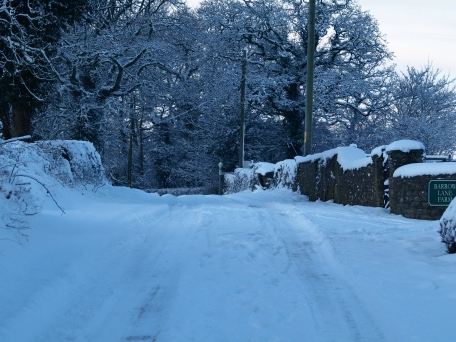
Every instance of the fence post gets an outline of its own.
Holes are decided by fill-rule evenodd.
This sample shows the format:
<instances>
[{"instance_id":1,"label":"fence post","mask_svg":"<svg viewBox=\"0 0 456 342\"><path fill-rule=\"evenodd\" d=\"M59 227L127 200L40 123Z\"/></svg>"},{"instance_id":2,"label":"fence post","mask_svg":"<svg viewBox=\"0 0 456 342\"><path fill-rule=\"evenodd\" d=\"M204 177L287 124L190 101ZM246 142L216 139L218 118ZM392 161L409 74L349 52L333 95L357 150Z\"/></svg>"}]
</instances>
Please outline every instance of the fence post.
<instances>
[{"instance_id":1,"label":"fence post","mask_svg":"<svg viewBox=\"0 0 456 342\"><path fill-rule=\"evenodd\" d=\"M218 163L219 169L219 191L218 189L219 195L222 195L222 185L223 175L226 174L222 171L223 163L220 161L219 165Z\"/></svg>"}]
</instances>

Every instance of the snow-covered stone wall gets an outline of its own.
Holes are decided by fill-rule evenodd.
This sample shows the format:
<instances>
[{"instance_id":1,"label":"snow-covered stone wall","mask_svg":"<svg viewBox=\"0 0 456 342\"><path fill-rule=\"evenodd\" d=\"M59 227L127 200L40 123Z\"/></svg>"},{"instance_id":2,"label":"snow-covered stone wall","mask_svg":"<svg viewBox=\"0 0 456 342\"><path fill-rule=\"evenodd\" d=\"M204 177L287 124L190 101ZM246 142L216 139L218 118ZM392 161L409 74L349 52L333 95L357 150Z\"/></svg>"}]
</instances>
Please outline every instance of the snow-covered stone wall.
<instances>
[{"instance_id":1,"label":"snow-covered stone wall","mask_svg":"<svg viewBox=\"0 0 456 342\"><path fill-rule=\"evenodd\" d=\"M452 162L444 163L414 163L403 166L397 169L390 180L390 190L391 212L409 218L435 220L439 220L447 208L444 206L430 206L428 202L429 181L434 180L438 180L442 181L449 180L456 180L456 163Z\"/></svg>"},{"instance_id":2,"label":"snow-covered stone wall","mask_svg":"<svg viewBox=\"0 0 456 342\"><path fill-rule=\"evenodd\" d=\"M296 158L298 163L297 180L299 187L300 193L308 196L312 202L319 199L323 201L334 200L335 203L381 207L384 203L383 157L375 154L369 155L354 146L337 148L320 154Z\"/></svg>"},{"instance_id":3,"label":"snow-covered stone wall","mask_svg":"<svg viewBox=\"0 0 456 342\"><path fill-rule=\"evenodd\" d=\"M305 195L312 201L320 200L325 201L332 200L336 203L380 207L390 207L393 214L398 214L408 218L435 220L440 218L446 207L430 206L428 202L428 185L430 180L456 180L456 163L423 163L425 156L425 148L421 142L406 140L400 140L388 145L380 146L368 154L354 146L342 147L316 154L283 161L276 164L264 163L255 163L248 169L238 169L232 174L225 177L225 193L231 193L255 188L286 187Z\"/></svg>"}]
</instances>

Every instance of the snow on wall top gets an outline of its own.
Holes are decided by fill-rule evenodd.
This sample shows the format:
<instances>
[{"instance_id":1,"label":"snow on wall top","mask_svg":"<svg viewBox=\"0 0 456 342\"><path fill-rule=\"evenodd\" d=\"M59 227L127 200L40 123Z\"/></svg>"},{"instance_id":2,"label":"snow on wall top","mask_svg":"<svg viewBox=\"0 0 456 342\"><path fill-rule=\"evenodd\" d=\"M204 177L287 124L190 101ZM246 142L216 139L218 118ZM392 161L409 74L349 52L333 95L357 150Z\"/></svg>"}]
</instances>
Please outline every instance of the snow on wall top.
<instances>
[{"instance_id":1,"label":"snow on wall top","mask_svg":"<svg viewBox=\"0 0 456 342\"><path fill-rule=\"evenodd\" d=\"M303 157L299 156L295 157L297 163L309 162L314 162L319 159L325 161L337 155L337 160L341 167L344 171L349 170L353 170L361 168L366 166L372 163L372 158L363 151L354 146L347 147L339 147L321 153L310 155Z\"/></svg>"},{"instance_id":2,"label":"snow on wall top","mask_svg":"<svg viewBox=\"0 0 456 342\"><path fill-rule=\"evenodd\" d=\"M381 156L383 155L383 151L385 151L388 146L389 145L383 145L378 147L377 147L372 150L370 155L373 157L374 156L382 157Z\"/></svg>"},{"instance_id":3,"label":"snow on wall top","mask_svg":"<svg viewBox=\"0 0 456 342\"><path fill-rule=\"evenodd\" d=\"M400 140L392 143L386 147L386 151L397 151L399 150L405 153L409 152L412 150L418 150L420 149L425 150L425 146L420 142L412 140Z\"/></svg>"},{"instance_id":4,"label":"snow on wall top","mask_svg":"<svg viewBox=\"0 0 456 342\"><path fill-rule=\"evenodd\" d=\"M416 163L405 165L399 168L394 172L393 177L399 177L406 178L418 176L427 175L435 176L443 174L456 174L456 163L452 162L445 162L443 163Z\"/></svg>"}]
</instances>

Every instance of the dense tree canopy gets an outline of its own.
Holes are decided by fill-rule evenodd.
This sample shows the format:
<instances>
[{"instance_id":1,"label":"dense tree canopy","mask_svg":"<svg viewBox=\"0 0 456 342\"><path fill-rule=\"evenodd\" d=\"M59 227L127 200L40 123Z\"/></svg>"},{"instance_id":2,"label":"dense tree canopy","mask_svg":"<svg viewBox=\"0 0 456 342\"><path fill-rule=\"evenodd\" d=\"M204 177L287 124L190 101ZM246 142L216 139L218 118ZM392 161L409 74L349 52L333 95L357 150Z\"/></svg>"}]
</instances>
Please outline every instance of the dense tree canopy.
<instances>
[{"instance_id":1,"label":"dense tree canopy","mask_svg":"<svg viewBox=\"0 0 456 342\"><path fill-rule=\"evenodd\" d=\"M56 45L67 27L76 24L89 11L88 0L63 1L59 0L46 1L38 0L4 0L0 5L0 118L2 122L4 137L22 136L31 132L31 117L35 108L46 102L45 95L48 87L58 80L52 60L54 58Z\"/></svg>"},{"instance_id":2,"label":"dense tree canopy","mask_svg":"<svg viewBox=\"0 0 456 342\"><path fill-rule=\"evenodd\" d=\"M308 2L301 0L206 0L194 11L179 0L145 0L5 1L0 6L0 113L4 138L33 133L34 139L76 139L92 141L101 154L110 178L116 184L129 185L147 189L177 187L211 187L217 184L217 164L222 160L227 171L238 165L242 64L246 62L245 141L245 159L275 162L301 154L306 95L308 16ZM452 79L441 76L429 66L421 70L411 67L407 74L397 75L390 63L392 56L373 16L362 10L355 0L317 0L313 150L317 152L333 147L355 143L368 150L398 137L422 140L434 153L447 152L454 148L454 140L445 123L453 119L456 97ZM436 140L429 127L439 130L442 137Z\"/></svg>"}]
</instances>

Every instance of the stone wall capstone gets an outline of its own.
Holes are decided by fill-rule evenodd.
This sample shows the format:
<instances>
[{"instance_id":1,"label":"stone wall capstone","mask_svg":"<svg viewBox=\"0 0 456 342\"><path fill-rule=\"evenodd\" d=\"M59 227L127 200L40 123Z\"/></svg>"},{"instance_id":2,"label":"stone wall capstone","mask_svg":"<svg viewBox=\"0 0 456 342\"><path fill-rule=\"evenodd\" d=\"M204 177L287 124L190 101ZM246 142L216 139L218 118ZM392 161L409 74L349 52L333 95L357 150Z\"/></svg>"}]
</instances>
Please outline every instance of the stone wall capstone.
<instances>
[{"instance_id":1,"label":"stone wall capstone","mask_svg":"<svg viewBox=\"0 0 456 342\"><path fill-rule=\"evenodd\" d=\"M418 219L435 220L440 219L447 206L432 206L428 203L429 197L429 182L432 180L439 180L443 181L452 180L456 180L456 163L447 162L441 163L420 163L410 164L397 169L390 181L390 191L391 213L401 215L408 218Z\"/></svg>"},{"instance_id":2,"label":"stone wall capstone","mask_svg":"<svg viewBox=\"0 0 456 342\"><path fill-rule=\"evenodd\" d=\"M416 163L422 163L424 159L425 155L424 149L414 149L409 151L395 150L391 150L387 151L388 158L389 174L389 179L391 180L395 171L400 167L406 165Z\"/></svg>"}]
</instances>

